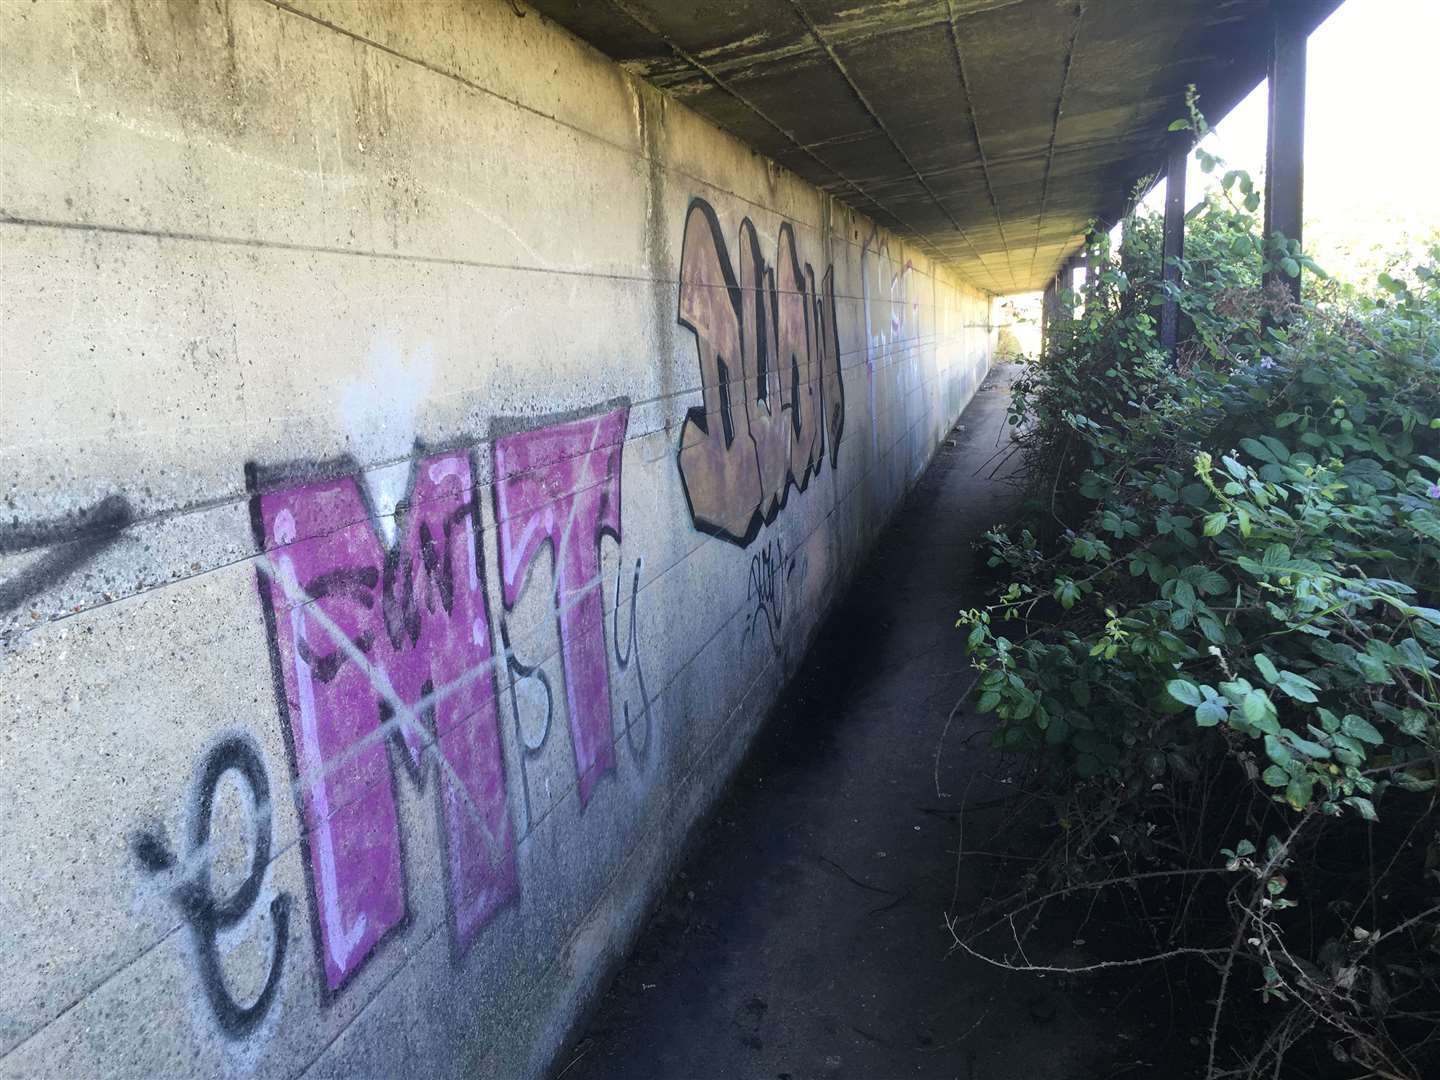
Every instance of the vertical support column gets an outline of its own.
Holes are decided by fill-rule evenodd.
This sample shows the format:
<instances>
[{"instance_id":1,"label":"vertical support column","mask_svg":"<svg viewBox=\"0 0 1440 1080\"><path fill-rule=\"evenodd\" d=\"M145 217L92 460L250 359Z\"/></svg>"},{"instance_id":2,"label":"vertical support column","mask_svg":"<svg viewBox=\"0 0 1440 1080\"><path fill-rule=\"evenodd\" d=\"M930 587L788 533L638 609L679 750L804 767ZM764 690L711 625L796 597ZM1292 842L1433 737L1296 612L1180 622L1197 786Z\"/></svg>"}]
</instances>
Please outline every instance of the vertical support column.
<instances>
[{"instance_id":1,"label":"vertical support column","mask_svg":"<svg viewBox=\"0 0 1440 1080\"><path fill-rule=\"evenodd\" d=\"M1183 258L1185 213L1186 209L1185 184L1190 140L1186 132L1175 132L1171 136L1166 174L1166 189L1162 244L1162 281L1165 287L1165 295L1162 303L1160 325L1160 346L1173 359L1178 338L1179 320L1179 304L1171 292L1181 284L1181 271L1175 261Z\"/></svg>"},{"instance_id":2,"label":"vertical support column","mask_svg":"<svg viewBox=\"0 0 1440 1080\"><path fill-rule=\"evenodd\" d=\"M1265 193L1265 232L1267 241L1277 230L1289 240L1302 241L1304 126L1307 32L1288 4L1281 4L1275 16L1268 68L1268 98L1269 106ZM1277 268L1266 274L1266 286L1280 281L1297 302L1300 295L1300 276L1290 277Z\"/></svg>"},{"instance_id":3,"label":"vertical support column","mask_svg":"<svg viewBox=\"0 0 1440 1080\"><path fill-rule=\"evenodd\" d=\"M1058 278L1052 278L1042 293L1041 321L1042 348L1047 347L1060 314L1058 287Z\"/></svg>"}]
</instances>

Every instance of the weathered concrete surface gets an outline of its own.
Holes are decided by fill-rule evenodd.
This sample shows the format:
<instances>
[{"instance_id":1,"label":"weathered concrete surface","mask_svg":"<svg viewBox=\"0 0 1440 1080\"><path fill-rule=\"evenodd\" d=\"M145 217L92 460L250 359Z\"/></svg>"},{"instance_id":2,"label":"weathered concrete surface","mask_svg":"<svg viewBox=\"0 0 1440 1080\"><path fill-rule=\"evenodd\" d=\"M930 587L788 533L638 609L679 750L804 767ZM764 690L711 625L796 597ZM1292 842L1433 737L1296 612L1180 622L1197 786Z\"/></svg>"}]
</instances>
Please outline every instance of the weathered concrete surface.
<instances>
[{"instance_id":1,"label":"weathered concrete surface","mask_svg":"<svg viewBox=\"0 0 1440 1080\"><path fill-rule=\"evenodd\" d=\"M1185 87L1195 83L1211 122L1220 118L1263 78L1271 18L1281 15L1311 30L1340 0L884 0L748 0L718 3L677 3L672 0L536 0L536 6L622 63L771 157L957 268L971 281L999 294L1039 290L1078 243L1089 218L1114 221L1138 181L1164 167L1166 125L1184 113Z\"/></svg>"},{"instance_id":2,"label":"weathered concrete surface","mask_svg":"<svg viewBox=\"0 0 1440 1080\"><path fill-rule=\"evenodd\" d=\"M1003 760L986 746L984 723L961 700L973 680L954 621L956 612L975 603L985 552L974 547L986 528L1015 514L1019 491L998 478L982 464L1004 446L1012 367L996 367L820 633L717 812L590 1024L562 1062L566 1080L626 1080L645 1077L932 1078L975 1080L1089 1080L1112 1073L1120 1032L1081 987L1006 973L952 951L945 917L959 917L962 928L985 898L996 851L1024 840L1014 827L999 841L990 839L1017 811ZM1030 938L1026 946L1039 957L1048 946Z\"/></svg>"},{"instance_id":3,"label":"weathered concrete surface","mask_svg":"<svg viewBox=\"0 0 1440 1080\"><path fill-rule=\"evenodd\" d=\"M0 4L0 759L7 842L0 849L0 1076L534 1074L543 1070L664 881L687 829L715 798L827 610L984 375L991 348L987 298L902 240L777 167L543 19L507 3L180 2Z\"/></svg>"}]
</instances>

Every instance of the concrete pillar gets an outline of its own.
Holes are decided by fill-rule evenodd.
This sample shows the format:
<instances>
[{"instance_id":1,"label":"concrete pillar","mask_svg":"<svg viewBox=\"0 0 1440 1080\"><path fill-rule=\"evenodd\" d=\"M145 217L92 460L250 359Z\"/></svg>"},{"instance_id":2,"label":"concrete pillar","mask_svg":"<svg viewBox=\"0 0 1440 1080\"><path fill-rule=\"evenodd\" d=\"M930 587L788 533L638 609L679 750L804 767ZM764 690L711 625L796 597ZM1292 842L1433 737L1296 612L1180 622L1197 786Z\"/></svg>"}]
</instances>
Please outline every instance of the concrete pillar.
<instances>
[{"instance_id":1,"label":"concrete pillar","mask_svg":"<svg viewBox=\"0 0 1440 1080\"><path fill-rule=\"evenodd\" d=\"M1052 278L1042 293L1041 320L1042 348L1047 347L1052 333L1059 316L1058 278Z\"/></svg>"},{"instance_id":2,"label":"concrete pillar","mask_svg":"<svg viewBox=\"0 0 1440 1080\"><path fill-rule=\"evenodd\" d=\"M1265 192L1265 232L1267 240L1277 230L1290 240L1300 242L1302 238L1304 125L1307 31L1303 23L1294 16L1288 5L1280 5L1275 17L1268 67L1268 97L1269 105ZM1266 275L1266 284L1281 281L1297 302L1300 295L1300 276L1290 277L1277 268Z\"/></svg>"},{"instance_id":3,"label":"concrete pillar","mask_svg":"<svg viewBox=\"0 0 1440 1080\"><path fill-rule=\"evenodd\" d=\"M1190 142L1187 132L1176 132L1171 137L1166 175L1166 191L1162 246L1162 281L1167 287L1161 310L1160 339L1161 347L1173 357L1178 337L1179 307L1168 286L1178 287L1181 282L1181 271L1174 261L1184 257L1184 228L1186 205L1185 190L1186 172Z\"/></svg>"}]
</instances>

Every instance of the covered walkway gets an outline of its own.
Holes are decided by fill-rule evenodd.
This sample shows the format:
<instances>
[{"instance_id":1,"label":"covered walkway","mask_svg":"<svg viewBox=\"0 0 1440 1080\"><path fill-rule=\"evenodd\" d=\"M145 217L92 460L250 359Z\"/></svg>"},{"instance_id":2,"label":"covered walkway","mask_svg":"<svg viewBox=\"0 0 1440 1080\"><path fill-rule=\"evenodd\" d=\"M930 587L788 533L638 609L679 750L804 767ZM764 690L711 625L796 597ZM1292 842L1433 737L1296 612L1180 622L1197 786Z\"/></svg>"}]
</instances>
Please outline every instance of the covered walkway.
<instances>
[{"instance_id":1,"label":"covered walkway","mask_svg":"<svg viewBox=\"0 0 1440 1080\"><path fill-rule=\"evenodd\" d=\"M985 465L1003 436L1007 373L993 373L995 297L1043 290L1046 317L1062 315L1086 232L1120 219L1134 194L1167 176L1166 255L1183 253L1183 161L1195 132L1171 130L1193 86L1212 121L1269 74L1271 90L1266 231L1299 240L1305 36L1341 0L739 0L715 5L652 0L95 1L0 5L0 144L0 405L0 720L26 760L0 792L16 829L0 860L9 967L0 988L0 1072L7 1076L488 1077L1101 1077L1158 1074L1127 1057L1103 988L1055 986L949 953L945 914L982 905L997 868L1023 867L1020 804L961 702L972 678L955 612L980 600L973 541L1014 506Z\"/></svg>"},{"instance_id":2,"label":"covered walkway","mask_svg":"<svg viewBox=\"0 0 1440 1080\"><path fill-rule=\"evenodd\" d=\"M980 594L972 578L984 560L972 547L990 525L1015 510L1016 489L975 470L1002 440L1013 366L993 371L813 646L723 803L702 834L580 1042L559 1063L566 1080L639 1077L784 1078L836 1077L1091 1078L1110 1075L1126 1041L1096 1026L1099 1005L1078 988L1010 974L949 951L944 913L974 910L990 877L969 861L959 873L956 844L977 845L1012 814L978 723L966 708L952 713L973 677L953 615Z\"/></svg>"}]
</instances>

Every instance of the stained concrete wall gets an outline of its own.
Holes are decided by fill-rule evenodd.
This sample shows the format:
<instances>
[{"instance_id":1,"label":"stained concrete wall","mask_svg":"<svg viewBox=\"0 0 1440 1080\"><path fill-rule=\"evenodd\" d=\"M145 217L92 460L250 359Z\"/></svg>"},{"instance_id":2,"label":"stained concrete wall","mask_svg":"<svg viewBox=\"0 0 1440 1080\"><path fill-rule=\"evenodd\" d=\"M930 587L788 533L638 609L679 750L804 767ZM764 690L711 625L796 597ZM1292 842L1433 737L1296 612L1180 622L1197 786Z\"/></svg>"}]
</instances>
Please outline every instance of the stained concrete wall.
<instances>
[{"instance_id":1,"label":"stained concrete wall","mask_svg":"<svg viewBox=\"0 0 1440 1080\"><path fill-rule=\"evenodd\" d=\"M508 3L90 2L0 5L0 317L0 721L6 842L0 846L0 1075L527 1075L543 1071L641 921L691 826L716 796L830 605L987 370L988 302L915 249L747 150L539 17Z\"/></svg>"}]
</instances>

